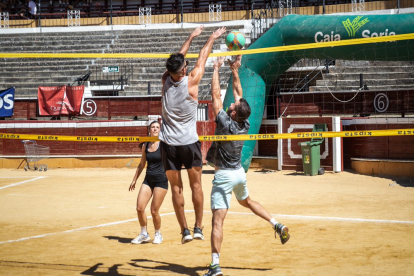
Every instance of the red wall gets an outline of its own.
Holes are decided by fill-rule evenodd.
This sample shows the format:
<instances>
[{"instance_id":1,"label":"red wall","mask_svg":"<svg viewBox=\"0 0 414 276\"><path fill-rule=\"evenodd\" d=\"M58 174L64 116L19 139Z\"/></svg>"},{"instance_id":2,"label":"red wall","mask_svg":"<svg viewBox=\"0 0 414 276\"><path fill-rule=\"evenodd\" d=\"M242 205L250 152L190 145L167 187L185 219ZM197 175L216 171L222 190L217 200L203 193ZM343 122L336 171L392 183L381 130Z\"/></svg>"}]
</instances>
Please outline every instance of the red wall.
<instances>
[{"instance_id":1,"label":"red wall","mask_svg":"<svg viewBox=\"0 0 414 276\"><path fill-rule=\"evenodd\" d=\"M261 140L257 142L258 144L258 151L260 156L269 156L276 157L277 155L278 144L278 140ZM278 133L277 125L261 125L259 132L259 134L263 134Z\"/></svg>"},{"instance_id":2,"label":"red wall","mask_svg":"<svg viewBox=\"0 0 414 276\"><path fill-rule=\"evenodd\" d=\"M120 97L114 98L106 97L89 99L94 101L97 105L96 112L91 116L82 115L78 116L87 119L92 119L98 117L110 120L114 117L131 117L131 119L135 116L143 116L161 114L161 97L152 97L126 97L124 98ZM41 119L38 115L37 99L16 99L14 105L14 114L13 119ZM67 118L62 116L62 119ZM84 108L85 110L85 103Z\"/></svg>"},{"instance_id":3,"label":"red wall","mask_svg":"<svg viewBox=\"0 0 414 276\"><path fill-rule=\"evenodd\" d=\"M19 100L15 101L14 115L11 120L4 120L0 122L6 124L13 124L20 123L25 126L19 129L13 128L0 128L0 133L34 134L45 135L80 136L147 136L147 126L130 126L92 127L79 127L79 124L98 123L102 123L131 122L133 117L138 116L144 117L150 115L161 115L161 104L160 97L130 98L107 98L94 98L97 108L93 116L78 116L87 120L67 120L69 117L62 117L61 120L50 120L50 117L42 118L37 116L37 99ZM136 143L81 142L48 141L37 141L37 144L50 147L50 155L132 155L141 154L141 150ZM5 156L16 155L25 155L24 147L20 140L0 139L0 153ZM213 121L199 121L197 124L197 133L201 136L214 134L215 124ZM212 142L202 142L202 153L204 159ZM62 123L75 124L75 127L53 127L55 123L61 124ZM209 109L209 116L211 119L211 102L207 101L199 101L208 105ZM131 120L112 120L116 117L130 117ZM41 128L34 126L42 124ZM102 118L108 118L108 120L102 120Z\"/></svg>"},{"instance_id":4,"label":"red wall","mask_svg":"<svg viewBox=\"0 0 414 276\"><path fill-rule=\"evenodd\" d=\"M50 155L130 155L141 154L141 150L138 146L138 143L122 143L100 142L78 142L52 141L36 141L40 145L50 147ZM103 127L81 128L74 127L70 128L58 128L45 126L45 128L24 128L18 129L6 128L0 129L0 133L34 134L45 135L80 136L114 136L118 137L127 136L147 136L147 126L121 127ZM24 147L20 140L4 139L0 139L0 152L4 155L25 155ZM215 123L206 121L197 122L197 129L198 135L214 135ZM212 142L202 142L202 152L204 158ZM86 121L54 121L61 123L69 123L84 124ZM37 124L45 124L50 125L54 122L31 122L30 125ZM17 123L20 121L9 121L9 123Z\"/></svg>"},{"instance_id":5,"label":"red wall","mask_svg":"<svg viewBox=\"0 0 414 276\"><path fill-rule=\"evenodd\" d=\"M351 158L385 159L412 160L414 159L414 140L413 136L391 136L387 137L364 137L343 139L344 164L345 168L351 168ZM365 130L401 129L414 128L414 123L412 124L356 124L342 127L344 131Z\"/></svg>"},{"instance_id":6,"label":"red wall","mask_svg":"<svg viewBox=\"0 0 414 276\"><path fill-rule=\"evenodd\" d=\"M147 136L146 126L122 127L58 128L49 126L53 123L73 123L77 124L103 122L109 118L106 122L119 122L116 117L131 118L130 123L134 116L161 115L161 106L160 97L130 98L93 98L97 105L97 112L91 117L79 116L79 119L90 119L88 120L62 120L52 121L48 118L42 118L36 117L37 111L37 100L15 100L14 116L9 120L2 120L0 123L14 123L47 124L42 128L30 128L26 127L19 129L6 128L0 129L0 133L11 133L51 135L86 136ZM414 155L414 140L411 135L407 137L372 137L350 138L343 139L344 167L350 168L351 158L367 158L412 160ZM141 153L137 143L110 143L38 141L40 145L49 146L51 155L133 155ZM374 120L374 123L344 125L343 130L370 130L408 128L414 128L414 124L392 124L376 122L374 118L370 119L367 117L362 120ZM309 117L307 118L284 118L283 132L286 133L288 128L294 124L302 124L327 123L329 132L332 130L332 117ZM24 148L20 140L14 140L0 139L0 155L25 155ZM259 156L277 156L277 140L264 140L258 142ZM283 147L284 164L283 169L302 170L302 160L298 158L289 158L287 140L284 140ZM197 126L198 135L214 135L215 123L211 121L198 121ZM328 139L329 153L326 159L321 159L321 165L327 170L332 170L332 140ZM259 134L278 133L277 125L262 125ZM291 150L296 154L301 154L301 149L297 143L311 139L291 139ZM202 151L204 158L212 142L202 142ZM309 129L296 129L292 132L305 132L313 130ZM209 116L211 119L211 102L203 101L209 105ZM324 142L321 146L321 152L326 151ZM39 120L26 120L31 118Z\"/></svg>"}]
</instances>

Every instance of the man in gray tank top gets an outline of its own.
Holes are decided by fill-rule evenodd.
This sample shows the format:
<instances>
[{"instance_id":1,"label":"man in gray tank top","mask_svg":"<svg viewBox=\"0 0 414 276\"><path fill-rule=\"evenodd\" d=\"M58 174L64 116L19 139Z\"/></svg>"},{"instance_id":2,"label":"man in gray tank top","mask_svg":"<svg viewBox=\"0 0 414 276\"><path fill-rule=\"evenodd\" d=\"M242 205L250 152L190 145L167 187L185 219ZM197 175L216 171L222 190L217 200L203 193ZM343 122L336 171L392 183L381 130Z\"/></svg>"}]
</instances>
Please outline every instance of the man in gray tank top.
<instances>
[{"instance_id":1,"label":"man in gray tank top","mask_svg":"<svg viewBox=\"0 0 414 276\"><path fill-rule=\"evenodd\" d=\"M162 127L158 137L162 141L161 145L162 159L166 174L171 186L174 209L181 228L182 237L181 241L183 244L196 239L205 240L202 231L203 205L204 200L201 182L202 165L201 144L198 138L196 126L196 119L198 100L198 86L204 74L206 61L212 49L214 41L221 36L225 32L225 28L220 28L210 35L208 40L200 52L199 57L192 71L187 76L188 62L185 57L194 38L200 35L203 29L202 25L193 31L184 43L179 53L173 54L167 59L166 66L166 71L162 77L163 88L162 93ZM192 192L192 197L196 218L193 237L189 230L184 212L183 184L181 177L181 169L183 165L187 171Z\"/></svg>"},{"instance_id":2,"label":"man in gray tank top","mask_svg":"<svg viewBox=\"0 0 414 276\"><path fill-rule=\"evenodd\" d=\"M209 270L204 276L210 276L223 275L219 263L220 254L223 237L223 226L224 220L229 208L232 195L234 193L239 203L243 206L250 209L253 213L269 222L272 226L275 232L275 237L279 236L282 244L286 243L290 237L287 227L282 224L277 222L264 208L261 204L251 199L247 187L246 174L241 164L241 157L244 141L214 141L207 154L207 161L215 166L215 173L211 195L211 207L213 215L211 238L211 243L212 261L210 265ZM219 58L214 63L214 68L212 84L213 116L215 117L216 126L215 135L240 135L247 134L250 126L248 118L251 114L251 110L247 101L242 98L243 93L238 72L238 70L241 65L241 56L238 56L234 62L228 61L233 74L232 85L235 102L231 104L226 113L223 109L220 93L219 74L219 69L223 63L224 57Z\"/></svg>"}]
</instances>

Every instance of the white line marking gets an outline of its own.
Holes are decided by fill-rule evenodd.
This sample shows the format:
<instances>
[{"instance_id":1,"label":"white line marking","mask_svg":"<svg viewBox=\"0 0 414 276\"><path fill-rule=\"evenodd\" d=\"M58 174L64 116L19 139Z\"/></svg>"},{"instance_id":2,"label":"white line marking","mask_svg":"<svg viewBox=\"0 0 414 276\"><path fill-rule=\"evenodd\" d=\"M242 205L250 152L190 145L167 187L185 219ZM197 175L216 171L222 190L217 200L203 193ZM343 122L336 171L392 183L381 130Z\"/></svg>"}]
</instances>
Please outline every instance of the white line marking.
<instances>
[{"instance_id":1,"label":"white line marking","mask_svg":"<svg viewBox=\"0 0 414 276\"><path fill-rule=\"evenodd\" d=\"M41 179L46 178L46 176L40 176L42 177L37 177L32 179L20 182L12 184L2 187L0 187L0 190L3 189L19 185L29 182L34 181Z\"/></svg>"},{"instance_id":2,"label":"white line marking","mask_svg":"<svg viewBox=\"0 0 414 276\"><path fill-rule=\"evenodd\" d=\"M414 224L414 221L408 221L386 220L382 220L350 218L329 217L313 216L288 215L274 214L271 216L277 217L296 218L309 219L326 220L339 221L362 222L384 223L401 224ZM55 235L63 233L71 233L79 231L97 228L116 225L131 222L136 222L138 218L133 218L135 219L131 219L92 226L84 227L52 233L34 236L19 239L0 242L0 246L2 244L18 242L33 239L41 238ZM254 215L253 213L233 212L228 212L228 214L245 215ZM175 212L167 213L159 215L164 216L175 215ZM185 210L185 213L195 212L192 210ZM204 211L204 213L211 213L211 211ZM148 219L152 218L152 216L147 216Z\"/></svg>"},{"instance_id":3,"label":"white line marking","mask_svg":"<svg viewBox=\"0 0 414 276\"><path fill-rule=\"evenodd\" d=\"M0 242L0 244L10 243L23 241L25 240L41 238L58 234L63 233L70 233L85 230L109 226L126 223L129 222L137 221L137 218L133 218L135 219L131 219L122 221L114 222L93 226L83 227L75 229L67 230L65 231L52 233L34 236L22 238L20 239ZM166 216L171 215L176 213L173 212L171 213L162 214L159 216ZM148 219L152 218L152 216L147 216Z\"/></svg>"},{"instance_id":4,"label":"white line marking","mask_svg":"<svg viewBox=\"0 0 414 276\"><path fill-rule=\"evenodd\" d=\"M32 176L15 176L11 177L0 177L0 178L4 179L15 178L23 178L34 177Z\"/></svg>"},{"instance_id":5,"label":"white line marking","mask_svg":"<svg viewBox=\"0 0 414 276\"><path fill-rule=\"evenodd\" d=\"M356 218L348 218L332 217L312 216L291 215L276 214L272 214L272 216L277 217L296 218L309 219L324 220L339 221L360 222L366 222L381 223L402 224L414 224L414 221L408 221L388 220L364 219ZM255 215L252 213L232 212L227 212L230 214L251 215Z\"/></svg>"}]
</instances>

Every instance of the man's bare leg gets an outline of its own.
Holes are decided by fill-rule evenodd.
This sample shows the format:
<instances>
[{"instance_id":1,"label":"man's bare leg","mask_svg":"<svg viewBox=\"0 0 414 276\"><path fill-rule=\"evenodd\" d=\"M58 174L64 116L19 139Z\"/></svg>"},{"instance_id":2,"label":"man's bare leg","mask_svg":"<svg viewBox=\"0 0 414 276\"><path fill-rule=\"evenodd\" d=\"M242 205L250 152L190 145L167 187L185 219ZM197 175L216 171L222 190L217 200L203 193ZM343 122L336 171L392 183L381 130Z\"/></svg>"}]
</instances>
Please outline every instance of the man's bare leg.
<instances>
[{"instance_id":1,"label":"man's bare leg","mask_svg":"<svg viewBox=\"0 0 414 276\"><path fill-rule=\"evenodd\" d=\"M238 201L241 205L245 207L250 209L254 214L260 217L269 222L273 227L277 234L280 238L282 244L285 244L290 238L289 230L286 226L281 223L277 222L265 209L260 203L253 200L249 197L246 198L246 199Z\"/></svg>"},{"instance_id":2,"label":"man's bare leg","mask_svg":"<svg viewBox=\"0 0 414 276\"><path fill-rule=\"evenodd\" d=\"M201 182L202 167L194 167L192 168L187 170L192 191L192 200L195 212L196 221L195 223L195 227L202 229L203 210L204 198Z\"/></svg>"},{"instance_id":3,"label":"man's bare leg","mask_svg":"<svg viewBox=\"0 0 414 276\"><path fill-rule=\"evenodd\" d=\"M220 254L222 241L223 241L223 228L224 220L226 216L228 209L215 209L217 210L212 210L213 216L212 222L211 243L211 252Z\"/></svg>"},{"instance_id":4,"label":"man's bare leg","mask_svg":"<svg viewBox=\"0 0 414 276\"><path fill-rule=\"evenodd\" d=\"M273 218L272 217L265 209L261 204L253 200L249 197L246 198L246 199L238 201L239 203L240 204L245 207L250 209L254 214L262 218L267 221L269 221Z\"/></svg>"},{"instance_id":5,"label":"man's bare leg","mask_svg":"<svg viewBox=\"0 0 414 276\"><path fill-rule=\"evenodd\" d=\"M181 177L181 171L167 170L166 175L171 186L172 195L172 199L173 205L177 219L181 229L181 233L183 232L185 228L188 228L184 212L184 203L185 205L183 194L183 185Z\"/></svg>"},{"instance_id":6,"label":"man's bare leg","mask_svg":"<svg viewBox=\"0 0 414 276\"><path fill-rule=\"evenodd\" d=\"M213 217L212 222L211 243L212 261L210 265L208 273L203 276L210 275L223 275L219 263L221 247L223 239L223 228L224 220L226 216L228 209L212 209Z\"/></svg>"}]
</instances>

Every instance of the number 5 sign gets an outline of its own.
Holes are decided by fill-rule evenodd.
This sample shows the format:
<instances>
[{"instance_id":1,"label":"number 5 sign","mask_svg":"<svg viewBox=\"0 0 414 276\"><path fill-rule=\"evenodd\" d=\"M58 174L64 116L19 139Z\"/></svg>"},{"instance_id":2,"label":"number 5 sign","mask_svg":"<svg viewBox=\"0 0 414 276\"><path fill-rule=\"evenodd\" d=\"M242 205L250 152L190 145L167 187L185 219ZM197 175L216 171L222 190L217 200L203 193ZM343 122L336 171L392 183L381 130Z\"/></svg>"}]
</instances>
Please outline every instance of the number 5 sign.
<instances>
[{"instance_id":1,"label":"number 5 sign","mask_svg":"<svg viewBox=\"0 0 414 276\"><path fill-rule=\"evenodd\" d=\"M87 116L91 116L95 115L97 111L97 107L96 103L92 100L89 99L84 101L82 107L81 114L83 114Z\"/></svg>"}]
</instances>

